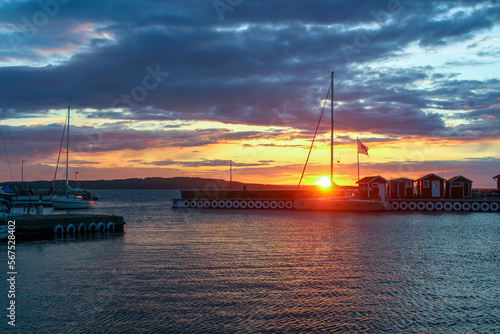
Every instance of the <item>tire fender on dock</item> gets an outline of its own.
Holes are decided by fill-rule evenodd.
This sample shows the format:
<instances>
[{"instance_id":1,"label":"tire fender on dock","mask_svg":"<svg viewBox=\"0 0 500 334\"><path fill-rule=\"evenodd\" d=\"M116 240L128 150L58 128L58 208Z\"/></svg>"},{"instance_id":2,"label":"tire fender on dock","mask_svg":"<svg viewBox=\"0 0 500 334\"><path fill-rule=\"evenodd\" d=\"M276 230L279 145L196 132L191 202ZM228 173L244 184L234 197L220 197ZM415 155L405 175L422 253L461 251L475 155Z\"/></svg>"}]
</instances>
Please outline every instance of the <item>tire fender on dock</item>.
<instances>
[{"instance_id":1,"label":"tire fender on dock","mask_svg":"<svg viewBox=\"0 0 500 334\"><path fill-rule=\"evenodd\" d=\"M247 202L245 201L241 201L240 204L240 208L242 209L246 209L247 207Z\"/></svg>"},{"instance_id":2,"label":"tire fender on dock","mask_svg":"<svg viewBox=\"0 0 500 334\"><path fill-rule=\"evenodd\" d=\"M491 212L492 211L498 211L499 208L499 204L496 202L492 202L490 205Z\"/></svg>"},{"instance_id":3,"label":"tire fender on dock","mask_svg":"<svg viewBox=\"0 0 500 334\"><path fill-rule=\"evenodd\" d=\"M469 211L471 208L471 204L469 202L466 202L462 203L462 210L465 211Z\"/></svg>"},{"instance_id":4,"label":"tire fender on dock","mask_svg":"<svg viewBox=\"0 0 500 334\"><path fill-rule=\"evenodd\" d=\"M69 234L74 234L76 230L76 228L73 224L69 224L66 228L66 232Z\"/></svg>"},{"instance_id":5,"label":"tire fender on dock","mask_svg":"<svg viewBox=\"0 0 500 334\"><path fill-rule=\"evenodd\" d=\"M232 208L233 204L232 201L228 200L225 202L225 207L229 209Z\"/></svg>"},{"instance_id":6,"label":"tire fender on dock","mask_svg":"<svg viewBox=\"0 0 500 334\"><path fill-rule=\"evenodd\" d=\"M189 206L192 208L195 208L196 206L196 201L192 200L194 201L191 201Z\"/></svg>"},{"instance_id":7,"label":"tire fender on dock","mask_svg":"<svg viewBox=\"0 0 500 334\"><path fill-rule=\"evenodd\" d=\"M103 222L99 222L99 224L97 226L97 231L104 231L106 227L104 223Z\"/></svg>"},{"instance_id":8,"label":"tire fender on dock","mask_svg":"<svg viewBox=\"0 0 500 334\"><path fill-rule=\"evenodd\" d=\"M444 205L444 210L447 211L451 211L453 207L453 206L451 202L445 202Z\"/></svg>"},{"instance_id":9,"label":"tire fender on dock","mask_svg":"<svg viewBox=\"0 0 500 334\"><path fill-rule=\"evenodd\" d=\"M291 201L287 201L285 204L286 209L292 209L293 207L293 202Z\"/></svg>"},{"instance_id":10,"label":"tire fender on dock","mask_svg":"<svg viewBox=\"0 0 500 334\"><path fill-rule=\"evenodd\" d=\"M57 225L54 229L54 233L57 234L61 234L61 236L64 232L64 227L61 225Z\"/></svg>"},{"instance_id":11,"label":"tire fender on dock","mask_svg":"<svg viewBox=\"0 0 500 334\"><path fill-rule=\"evenodd\" d=\"M240 208L240 203L239 201L236 201L232 202L232 204L233 208L237 209Z\"/></svg>"},{"instance_id":12,"label":"tire fender on dock","mask_svg":"<svg viewBox=\"0 0 500 334\"><path fill-rule=\"evenodd\" d=\"M87 231L87 227L86 224L82 223L80 223L78 227L78 232L81 234L85 233Z\"/></svg>"},{"instance_id":13,"label":"tire fender on dock","mask_svg":"<svg viewBox=\"0 0 500 334\"><path fill-rule=\"evenodd\" d=\"M215 200L214 199L211 203L211 207L214 208L218 208L218 202Z\"/></svg>"},{"instance_id":14,"label":"tire fender on dock","mask_svg":"<svg viewBox=\"0 0 500 334\"><path fill-rule=\"evenodd\" d=\"M263 204L262 203L261 201L256 201L255 204L255 208L257 209L261 209Z\"/></svg>"},{"instance_id":15,"label":"tire fender on dock","mask_svg":"<svg viewBox=\"0 0 500 334\"><path fill-rule=\"evenodd\" d=\"M197 208L202 208L204 205L203 201L200 200L199 202L198 200L196 204Z\"/></svg>"},{"instance_id":16,"label":"tire fender on dock","mask_svg":"<svg viewBox=\"0 0 500 334\"><path fill-rule=\"evenodd\" d=\"M481 205L481 210L484 211L489 211L490 207L489 203L485 202L484 201Z\"/></svg>"},{"instance_id":17,"label":"tire fender on dock","mask_svg":"<svg viewBox=\"0 0 500 334\"><path fill-rule=\"evenodd\" d=\"M425 206L425 209L429 211L433 211L435 207L434 203L432 202L427 202Z\"/></svg>"},{"instance_id":18,"label":"tire fender on dock","mask_svg":"<svg viewBox=\"0 0 500 334\"><path fill-rule=\"evenodd\" d=\"M434 205L434 209L438 211L444 210L443 209L444 206L442 202L436 202Z\"/></svg>"},{"instance_id":19,"label":"tire fender on dock","mask_svg":"<svg viewBox=\"0 0 500 334\"><path fill-rule=\"evenodd\" d=\"M183 207L189 207L189 200L188 202L187 200L183 202Z\"/></svg>"},{"instance_id":20,"label":"tire fender on dock","mask_svg":"<svg viewBox=\"0 0 500 334\"><path fill-rule=\"evenodd\" d=\"M399 204L399 208L404 211L408 209L408 203L406 202L402 202Z\"/></svg>"},{"instance_id":21,"label":"tire fender on dock","mask_svg":"<svg viewBox=\"0 0 500 334\"><path fill-rule=\"evenodd\" d=\"M395 211L399 210L400 206L398 202L392 202L391 205L392 210L397 210Z\"/></svg>"},{"instance_id":22,"label":"tire fender on dock","mask_svg":"<svg viewBox=\"0 0 500 334\"><path fill-rule=\"evenodd\" d=\"M210 208L211 206L211 205L210 201L205 201L203 205L205 209L206 208Z\"/></svg>"},{"instance_id":23,"label":"tire fender on dock","mask_svg":"<svg viewBox=\"0 0 500 334\"><path fill-rule=\"evenodd\" d=\"M408 209L413 211L417 208L417 204L414 202L410 202L408 205Z\"/></svg>"},{"instance_id":24,"label":"tire fender on dock","mask_svg":"<svg viewBox=\"0 0 500 334\"><path fill-rule=\"evenodd\" d=\"M90 230L88 231L95 232L97 230L97 226L96 223L91 223L88 228Z\"/></svg>"},{"instance_id":25,"label":"tire fender on dock","mask_svg":"<svg viewBox=\"0 0 500 334\"><path fill-rule=\"evenodd\" d=\"M248 201L247 206L249 209L253 209L255 206L255 202L253 201Z\"/></svg>"},{"instance_id":26,"label":"tire fender on dock","mask_svg":"<svg viewBox=\"0 0 500 334\"><path fill-rule=\"evenodd\" d=\"M283 201L279 201L278 204L278 208L280 209L284 209L285 207L285 202Z\"/></svg>"},{"instance_id":27,"label":"tire fender on dock","mask_svg":"<svg viewBox=\"0 0 500 334\"><path fill-rule=\"evenodd\" d=\"M106 230L107 229L109 231L114 231L115 229L115 224L112 222L108 222Z\"/></svg>"},{"instance_id":28,"label":"tire fender on dock","mask_svg":"<svg viewBox=\"0 0 500 334\"><path fill-rule=\"evenodd\" d=\"M425 210L426 206L426 203L424 202L418 202L417 207L419 211L421 211Z\"/></svg>"},{"instance_id":29,"label":"tire fender on dock","mask_svg":"<svg viewBox=\"0 0 500 334\"><path fill-rule=\"evenodd\" d=\"M268 209L270 205L268 201L263 201L262 206L264 209Z\"/></svg>"},{"instance_id":30,"label":"tire fender on dock","mask_svg":"<svg viewBox=\"0 0 500 334\"><path fill-rule=\"evenodd\" d=\"M218 202L218 207L222 209L225 208L226 204L225 206L225 201L221 200Z\"/></svg>"},{"instance_id":31,"label":"tire fender on dock","mask_svg":"<svg viewBox=\"0 0 500 334\"><path fill-rule=\"evenodd\" d=\"M462 204L460 202L457 202L453 203L453 210L456 211L461 211L462 209Z\"/></svg>"},{"instance_id":32,"label":"tire fender on dock","mask_svg":"<svg viewBox=\"0 0 500 334\"><path fill-rule=\"evenodd\" d=\"M479 211L480 207L480 204L476 202L474 202L473 204L472 202L471 209L473 211Z\"/></svg>"},{"instance_id":33,"label":"tire fender on dock","mask_svg":"<svg viewBox=\"0 0 500 334\"><path fill-rule=\"evenodd\" d=\"M271 201L270 204L270 208L272 209L276 209L278 207L278 203L275 201Z\"/></svg>"}]
</instances>

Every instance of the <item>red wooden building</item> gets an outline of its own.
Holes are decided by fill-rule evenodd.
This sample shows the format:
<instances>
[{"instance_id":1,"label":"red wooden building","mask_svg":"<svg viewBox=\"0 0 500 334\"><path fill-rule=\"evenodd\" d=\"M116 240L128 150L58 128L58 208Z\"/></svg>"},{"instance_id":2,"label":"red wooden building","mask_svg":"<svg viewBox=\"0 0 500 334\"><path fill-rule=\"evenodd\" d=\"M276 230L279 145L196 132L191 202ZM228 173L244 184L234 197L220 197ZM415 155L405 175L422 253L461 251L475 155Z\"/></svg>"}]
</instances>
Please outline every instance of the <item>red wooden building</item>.
<instances>
[{"instance_id":1,"label":"red wooden building","mask_svg":"<svg viewBox=\"0 0 500 334\"><path fill-rule=\"evenodd\" d=\"M472 183L473 181L461 175L460 176L456 176L450 179L445 182L446 186L446 198L461 199L467 199L472 197Z\"/></svg>"},{"instance_id":2,"label":"red wooden building","mask_svg":"<svg viewBox=\"0 0 500 334\"><path fill-rule=\"evenodd\" d=\"M493 180L494 178L497 182L497 192L500 192L500 174L493 177Z\"/></svg>"},{"instance_id":3,"label":"red wooden building","mask_svg":"<svg viewBox=\"0 0 500 334\"><path fill-rule=\"evenodd\" d=\"M432 198L443 198L445 193L445 179L435 174L432 173L417 179L417 189L418 197L423 199Z\"/></svg>"},{"instance_id":4,"label":"red wooden building","mask_svg":"<svg viewBox=\"0 0 500 334\"><path fill-rule=\"evenodd\" d=\"M358 185L360 194L362 199L375 199L384 201L387 197L387 186L389 182L381 176L368 176L356 182Z\"/></svg>"},{"instance_id":5,"label":"red wooden building","mask_svg":"<svg viewBox=\"0 0 500 334\"><path fill-rule=\"evenodd\" d=\"M407 199L414 198L414 186L415 180L407 178L398 178L389 180L390 196L393 199Z\"/></svg>"}]
</instances>

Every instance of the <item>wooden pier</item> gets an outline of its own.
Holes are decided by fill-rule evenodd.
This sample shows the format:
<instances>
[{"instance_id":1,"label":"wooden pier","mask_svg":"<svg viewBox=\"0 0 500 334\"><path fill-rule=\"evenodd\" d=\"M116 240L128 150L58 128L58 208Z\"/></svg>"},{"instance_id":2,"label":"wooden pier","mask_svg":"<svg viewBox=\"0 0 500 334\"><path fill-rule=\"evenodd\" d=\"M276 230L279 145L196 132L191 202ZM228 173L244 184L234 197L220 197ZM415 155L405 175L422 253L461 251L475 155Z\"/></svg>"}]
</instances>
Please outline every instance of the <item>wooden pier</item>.
<instances>
[{"instance_id":1,"label":"wooden pier","mask_svg":"<svg viewBox=\"0 0 500 334\"><path fill-rule=\"evenodd\" d=\"M207 192L191 190L191 191L181 190L177 197L173 199L173 208L214 209L259 209L282 210L292 210L296 209L296 203L299 198L320 198L326 196L316 191L274 190L240 191L236 190L231 191ZM500 212L500 198L496 197L492 198L462 199L450 199L446 198L434 199L410 198L412 199L387 199L388 210L395 211L433 211L454 212L458 211L467 212ZM335 208L335 211L342 210L341 208ZM347 205L345 210L350 211Z\"/></svg>"},{"instance_id":2,"label":"wooden pier","mask_svg":"<svg viewBox=\"0 0 500 334\"><path fill-rule=\"evenodd\" d=\"M55 214L51 215L15 215L0 217L0 225L4 225L15 226L15 232L16 238L39 238L48 237L56 235L67 235L74 236L97 232L123 232L125 223L123 216L87 214Z\"/></svg>"}]
</instances>

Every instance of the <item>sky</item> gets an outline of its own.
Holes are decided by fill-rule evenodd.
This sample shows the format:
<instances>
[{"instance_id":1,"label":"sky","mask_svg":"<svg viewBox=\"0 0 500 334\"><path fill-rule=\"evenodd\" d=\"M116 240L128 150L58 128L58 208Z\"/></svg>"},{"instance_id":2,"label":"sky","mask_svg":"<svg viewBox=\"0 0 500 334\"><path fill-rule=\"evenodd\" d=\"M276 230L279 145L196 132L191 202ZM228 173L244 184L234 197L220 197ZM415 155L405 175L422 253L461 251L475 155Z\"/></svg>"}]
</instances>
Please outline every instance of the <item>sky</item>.
<instances>
[{"instance_id":1,"label":"sky","mask_svg":"<svg viewBox=\"0 0 500 334\"><path fill-rule=\"evenodd\" d=\"M474 180L473 187L494 188L493 176L500 174L500 1L322 1L230 0L186 1L78 1L74 0L0 1L0 127L3 146L0 150L0 179L4 181L34 180L53 180L69 101L71 97L70 156L70 176L88 180L179 176L229 179L229 161L233 162L233 181L297 185L323 105L326 109L302 183L313 184L330 173L330 100L326 101L332 71L334 71L335 146L334 153L334 182L350 186L357 181L357 137L369 148L369 156L359 155L361 176L381 175L387 179L402 177L418 178L432 172L448 179L459 174ZM56 178L64 179L64 170Z\"/></svg>"}]
</instances>

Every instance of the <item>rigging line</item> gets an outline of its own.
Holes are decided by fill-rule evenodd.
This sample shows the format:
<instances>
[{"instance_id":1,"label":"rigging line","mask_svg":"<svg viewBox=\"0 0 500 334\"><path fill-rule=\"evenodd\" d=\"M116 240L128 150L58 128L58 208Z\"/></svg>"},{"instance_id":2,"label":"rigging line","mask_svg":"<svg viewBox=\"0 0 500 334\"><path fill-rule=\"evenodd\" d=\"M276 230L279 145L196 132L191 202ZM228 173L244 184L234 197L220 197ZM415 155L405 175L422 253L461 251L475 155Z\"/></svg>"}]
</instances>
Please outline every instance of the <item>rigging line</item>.
<instances>
[{"instance_id":1,"label":"rigging line","mask_svg":"<svg viewBox=\"0 0 500 334\"><path fill-rule=\"evenodd\" d=\"M6 122L7 119L5 115L5 111L2 109L3 118L5 119L7 134L10 140L16 159L19 169L22 169L22 167L19 161L19 159L17 153L17 152L13 143L13 139L12 138L11 133L8 126Z\"/></svg>"},{"instance_id":2,"label":"rigging line","mask_svg":"<svg viewBox=\"0 0 500 334\"><path fill-rule=\"evenodd\" d=\"M64 140L66 127L68 120L68 116L67 114L63 130L63 132L60 145L58 157L55 172L53 182L51 189L53 189L54 188L57 175L58 167L60 160L61 153Z\"/></svg>"},{"instance_id":3,"label":"rigging line","mask_svg":"<svg viewBox=\"0 0 500 334\"><path fill-rule=\"evenodd\" d=\"M321 121L325 108L327 100L328 102L328 97L330 93L330 89L332 88L329 88L327 95L324 101L324 103L318 122L313 138L308 154L299 182L297 188L298 191L300 186L300 185L304 175L307 165L316 137Z\"/></svg>"},{"instance_id":4,"label":"rigging line","mask_svg":"<svg viewBox=\"0 0 500 334\"><path fill-rule=\"evenodd\" d=\"M3 132L0 126L0 137L1 137L5 152L7 161L9 168L9 169L11 176L12 182L14 182L14 179L12 171L10 162L6 145L4 139Z\"/></svg>"}]
</instances>

